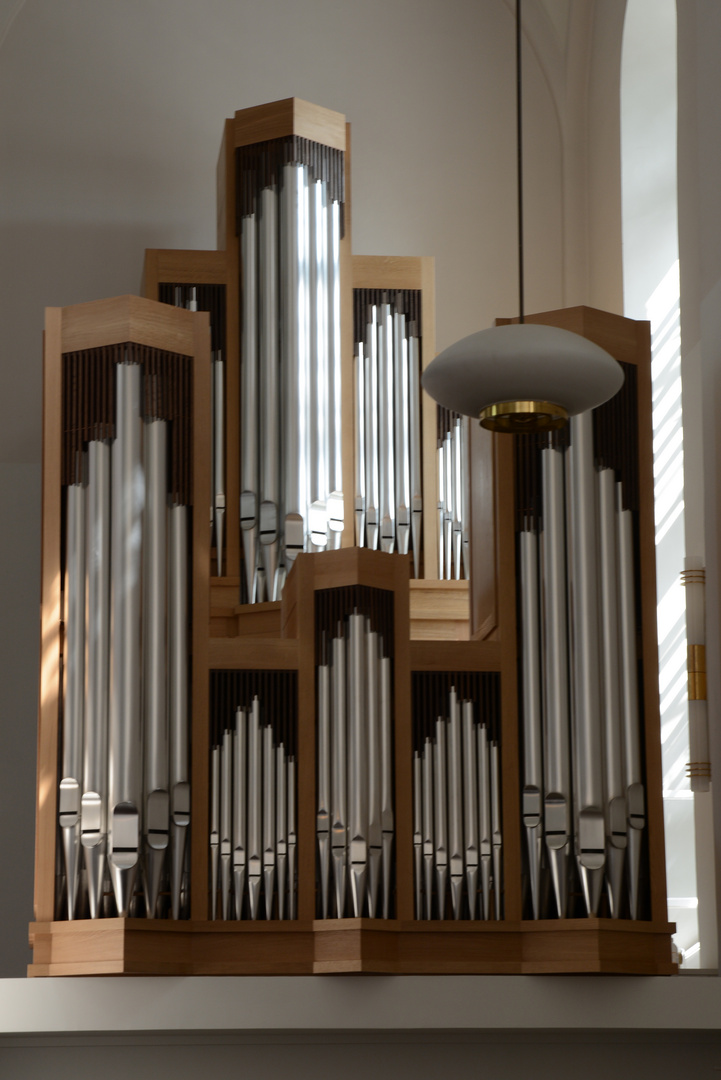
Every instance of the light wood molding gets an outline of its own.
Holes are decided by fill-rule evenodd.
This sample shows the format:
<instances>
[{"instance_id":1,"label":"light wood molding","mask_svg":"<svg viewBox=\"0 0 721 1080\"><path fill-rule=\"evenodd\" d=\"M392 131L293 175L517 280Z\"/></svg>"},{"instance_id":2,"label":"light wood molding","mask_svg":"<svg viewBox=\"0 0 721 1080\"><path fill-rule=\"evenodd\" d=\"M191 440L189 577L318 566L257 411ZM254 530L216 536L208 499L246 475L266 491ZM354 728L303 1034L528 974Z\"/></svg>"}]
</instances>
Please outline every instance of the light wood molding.
<instances>
[{"instance_id":1,"label":"light wood molding","mask_svg":"<svg viewBox=\"0 0 721 1080\"><path fill-rule=\"evenodd\" d=\"M290 98L237 111L234 118L233 147L237 148L291 135L296 135L341 151L346 150L346 131L344 115L297 98Z\"/></svg>"}]
</instances>

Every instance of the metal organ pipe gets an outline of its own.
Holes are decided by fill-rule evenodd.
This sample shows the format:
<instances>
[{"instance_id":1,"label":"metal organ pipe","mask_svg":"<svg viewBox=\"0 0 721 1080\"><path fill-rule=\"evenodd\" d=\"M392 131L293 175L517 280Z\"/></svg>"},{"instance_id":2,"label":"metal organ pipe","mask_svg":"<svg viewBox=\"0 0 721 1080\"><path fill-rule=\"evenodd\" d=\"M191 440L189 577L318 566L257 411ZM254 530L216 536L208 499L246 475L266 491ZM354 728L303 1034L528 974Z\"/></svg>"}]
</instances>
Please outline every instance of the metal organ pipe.
<instances>
[{"instance_id":1,"label":"metal organ pipe","mask_svg":"<svg viewBox=\"0 0 721 1080\"><path fill-rule=\"evenodd\" d=\"M139 852L139 818L142 781L141 752L141 606L143 511L145 497L142 455L141 392L141 368L137 363L123 362L116 365L117 380L116 397L117 406L116 437L112 450L113 517L111 549L111 657L109 735L109 866L118 914L127 916L133 891Z\"/></svg>"},{"instance_id":2,"label":"metal organ pipe","mask_svg":"<svg viewBox=\"0 0 721 1080\"><path fill-rule=\"evenodd\" d=\"M211 833L211 912L224 920L237 919L265 920L295 918L295 781L293 756L289 752L293 739L294 690L288 685L289 675L283 672L214 672L211 677L211 721L215 730L211 752L211 820L217 823L219 839L217 859L213 850L215 828Z\"/></svg>"},{"instance_id":3,"label":"metal organ pipe","mask_svg":"<svg viewBox=\"0 0 721 1080\"><path fill-rule=\"evenodd\" d=\"M189 822L187 590L188 570L187 506L167 502L188 497L188 462L192 456L182 418L190 407L189 358L129 343L64 357L64 471L71 474L66 482L66 630L64 656L66 676L59 803L62 846L65 852L66 916L71 919L86 905L93 920L113 910L104 885L108 873L117 913L152 918L168 914L162 891L169 878L172 916L182 914L187 828ZM78 876L79 844L84 850L85 876Z\"/></svg>"},{"instance_id":4,"label":"metal organ pipe","mask_svg":"<svg viewBox=\"0 0 721 1080\"><path fill-rule=\"evenodd\" d=\"M418 849L414 860L417 918L447 918L449 892L452 918L489 919L492 888L496 897L496 918L500 918L501 858L500 775L498 769L498 748L478 713L482 697L488 705L488 686L483 690L483 680L490 677L469 673L454 676L449 673L415 673L414 678L414 710L418 713L414 723L414 831L418 833Z\"/></svg>"},{"instance_id":5,"label":"metal organ pipe","mask_svg":"<svg viewBox=\"0 0 721 1080\"><path fill-rule=\"evenodd\" d=\"M85 525L86 507L86 487L83 481L84 462L81 458L77 466L81 480L67 486L66 509L66 555L65 678L61 778L59 790L59 822L63 844L66 880L67 918L74 919L77 904L80 863L81 791L83 768L83 740L85 671L86 547Z\"/></svg>"},{"instance_id":6,"label":"metal organ pipe","mask_svg":"<svg viewBox=\"0 0 721 1080\"><path fill-rule=\"evenodd\" d=\"M414 567L414 575L417 579L419 575L422 515L421 426L420 393L420 342L411 331L408 341L409 400L410 404L409 417L409 435L411 447L410 458L411 532Z\"/></svg>"},{"instance_id":7,"label":"metal organ pipe","mask_svg":"<svg viewBox=\"0 0 721 1080\"><path fill-rule=\"evenodd\" d=\"M342 369L340 261L341 225L341 209L338 200L328 198L328 303L327 307L329 355L328 360L329 384L328 394L329 420L329 470L327 507L328 527L328 547L339 548L344 524L344 507L342 465Z\"/></svg>"},{"instance_id":8,"label":"metal organ pipe","mask_svg":"<svg viewBox=\"0 0 721 1080\"><path fill-rule=\"evenodd\" d=\"M266 385L276 365L273 346L275 342L274 324L265 307L272 309L273 292L266 287L263 291L264 305L260 325L263 388L259 396L258 375L258 233L261 233L260 246L261 275L268 262L269 250L273 250L273 232L268 220L269 214L262 200L260 231L256 214L248 214L241 219L242 305L242 321L241 334L242 412L240 428L241 446L241 476L240 517L247 596L254 603L256 586L256 545L259 509L258 426L259 397L264 412L268 396ZM268 538L278 533L273 526L272 515L266 508ZM264 528L261 524L261 543Z\"/></svg>"},{"instance_id":9,"label":"metal organ pipe","mask_svg":"<svg viewBox=\"0 0 721 1080\"><path fill-rule=\"evenodd\" d=\"M319 917L390 917L392 904L393 850L394 836L392 718L392 660L386 655L384 617L378 614L377 602L365 596L376 591L359 589L357 593L350 589L342 602L332 596L335 590L316 594L319 627L317 677L317 817ZM328 840L325 806L330 805L330 867L327 860Z\"/></svg>"},{"instance_id":10,"label":"metal organ pipe","mask_svg":"<svg viewBox=\"0 0 721 1080\"><path fill-rule=\"evenodd\" d=\"M518 522L521 583L521 639L524 713L524 817L529 835L527 790L537 785L539 754L542 765L543 813L538 829L544 836L553 905L548 912L542 909L538 862L529 836L529 872L534 917L568 915L571 849L575 849L585 914L597 915L604 886L609 916L639 918L642 843L646 823L638 669L633 502L636 497L634 440L625 440L625 426L635 410L635 376L628 373L625 388L604 407L571 419L569 449L562 449L567 436L531 437L518 445L517 511L537 515L542 527L540 591L533 582L533 542L524 517ZM537 724L528 724L538 701L543 701L543 740ZM531 642L540 613L542 643ZM538 669L528 658L542 657Z\"/></svg>"},{"instance_id":11,"label":"metal organ pipe","mask_svg":"<svg viewBox=\"0 0 721 1080\"><path fill-rule=\"evenodd\" d=\"M420 294L413 290L389 291L357 288L354 292L354 328L356 364L356 493L355 500L357 531L361 546L406 554L413 547L415 576L420 572L422 504L420 386L420 344L417 327Z\"/></svg>"},{"instance_id":12,"label":"metal organ pipe","mask_svg":"<svg viewBox=\"0 0 721 1080\"><path fill-rule=\"evenodd\" d=\"M168 680L166 630L167 580L167 426L163 419L151 419L144 422L145 474L144 601L143 605L144 625L143 643L144 737L145 742L144 769L145 894L147 915L151 918L155 916L169 838L169 745L167 691Z\"/></svg>"},{"instance_id":13,"label":"metal organ pipe","mask_svg":"<svg viewBox=\"0 0 721 1080\"><path fill-rule=\"evenodd\" d=\"M365 469L366 485L366 516L367 546L372 550L377 550L379 545L380 494L379 435L379 373L378 348L377 307L373 306L370 310L367 328L367 348L365 354L365 443L366 465Z\"/></svg>"},{"instance_id":14,"label":"metal organ pipe","mask_svg":"<svg viewBox=\"0 0 721 1080\"><path fill-rule=\"evenodd\" d=\"M521 616L523 711L524 784L522 795L523 819L526 835L533 918L540 918L540 881L542 834L541 824L543 791L542 784L543 762L541 694L541 656L539 614L538 564L538 534L531 528L523 528L519 535L519 551L521 590Z\"/></svg>"},{"instance_id":15,"label":"metal organ pipe","mask_svg":"<svg viewBox=\"0 0 721 1080\"><path fill-rule=\"evenodd\" d=\"M190 818L189 710L188 705L188 576L189 569L188 540L189 511L186 505L178 503L170 507L168 520L169 542L169 599L168 616L169 638L169 758L171 861L170 887L171 891L171 912L174 919L180 919L183 899L183 882Z\"/></svg>"},{"instance_id":16,"label":"metal organ pipe","mask_svg":"<svg viewBox=\"0 0 721 1080\"><path fill-rule=\"evenodd\" d=\"M328 538L327 498L329 490L329 444L330 418L328 404L329 363L328 346L328 278L327 193L321 180L309 184L309 306L310 310L309 373L310 408L309 425L309 499L308 522L311 550L321 550L326 547Z\"/></svg>"},{"instance_id":17,"label":"metal organ pipe","mask_svg":"<svg viewBox=\"0 0 721 1080\"><path fill-rule=\"evenodd\" d=\"M641 749L641 734L639 710L636 635L633 531L632 511L623 507L621 485L617 486L619 556L619 591L622 689L621 694L623 717L624 747L624 777L627 815L628 879L628 893L631 919L639 918L639 884L642 837L645 826L645 798Z\"/></svg>"},{"instance_id":18,"label":"metal organ pipe","mask_svg":"<svg viewBox=\"0 0 721 1080\"><path fill-rule=\"evenodd\" d=\"M608 467L598 470L599 549L601 618L601 655L603 726L605 771L606 863L606 877L610 911L613 918L618 918L620 913L623 873L627 840L627 817L625 789L622 767L622 731L620 701L618 583L617 561L618 529L616 519L616 485L614 471Z\"/></svg>"},{"instance_id":19,"label":"metal organ pipe","mask_svg":"<svg viewBox=\"0 0 721 1080\"><path fill-rule=\"evenodd\" d=\"M589 412L571 418L570 468L572 501L571 581L572 615L574 754L578 828L578 862L587 913L592 916L597 913L603 881L605 862L605 833L602 760L601 686L600 682L596 489L593 461L593 420Z\"/></svg>"},{"instance_id":20,"label":"metal organ pipe","mask_svg":"<svg viewBox=\"0 0 721 1080\"><path fill-rule=\"evenodd\" d=\"M459 580L470 576L470 492L468 419L437 406L437 451L439 578L443 580Z\"/></svg>"},{"instance_id":21,"label":"metal organ pipe","mask_svg":"<svg viewBox=\"0 0 721 1080\"><path fill-rule=\"evenodd\" d=\"M83 791L81 803L81 839L84 850L90 913L91 918L100 917L107 842L107 767L110 607L110 445L107 441L95 439L88 443L87 540L87 655Z\"/></svg>"},{"instance_id":22,"label":"metal organ pipe","mask_svg":"<svg viewBox=\"0 0 721 1080\"><path fill-rule=\"evenodd\" d=\"M566 570L564 460L563 452L547 445L541 452L543 503L543 530L542 563L543 570L542 609L544 635L546 643L543 686L544 696L544 781L545 785L543 827L557 913L559 918L565 918L568 898L568 872L567 867L571 834L570 737L570 721L568 691L568 648Z\"/></svg>"},{"instance_id":23,"label":"metal organ pipe","mask_svg":"<svg viewBox=\"0 0 721 1080\"><path fill-rule=\"evenodd\" d=\"M242 148L239 171L243 344L241 366L242 488L241 509L247 601L278 600L285 577L299 551L339 547L344 523L341 430L342 397L340 259L342 185L337 182L342 169L342 154L302 139L293 137Z\"/></svg>"}]
</instances>

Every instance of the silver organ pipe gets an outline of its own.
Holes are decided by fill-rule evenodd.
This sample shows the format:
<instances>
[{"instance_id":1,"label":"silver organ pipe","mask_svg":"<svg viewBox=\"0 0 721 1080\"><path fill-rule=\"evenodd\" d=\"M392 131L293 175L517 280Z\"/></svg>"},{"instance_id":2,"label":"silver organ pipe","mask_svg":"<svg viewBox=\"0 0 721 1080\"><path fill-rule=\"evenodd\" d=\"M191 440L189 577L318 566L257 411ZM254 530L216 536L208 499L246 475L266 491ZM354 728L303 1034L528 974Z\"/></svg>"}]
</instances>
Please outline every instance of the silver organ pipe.
<instances>
[{"instance_id":1,"label":"silver organ pipe","mask_svg":"<svg viewBox=\"0 0 721 1080\"><path fill-rule=\"evenodd\" d=\"M188 582L189 562L188 541L189 519L188 507L182 503L174 503L169 509L169 632L169 728L170 762L169 771L171 828L171 872L170 876L171 912L173 919L181 918L183 904L183 880L187 858L190 817L190 740L188 666Z\"/></svg>"},{"instance_id":2,"label":"silver organ pipe","mask_svg":"<svg viewBox=\"0 0 721 1080\"><path fill-rule=\"evenodd\" d=\"M479 833L477 752L472 701L462 701L463 769L464 831L466 892L468 903L468 913L471 920L476 919L478 886L479 854ZM416 879L420 887L420 873Z\"/></svg>"},{"instance_id":3,"label":"silver organ pipe","mask_svg":"<svg viewBox=\"0 0 721 1080\"><path fill-rule=\"evenodd\" d=\"M414 743L414 835L419 834L414 862L416 906L416 918L490 919L492 893L496 896L496 918L501 918L501 854L502 848L498 744L495 735L499 723L498 676L478 673L414 673L413 677Z\"/></svg>"},{"instance_id":4,"label":"silver organ pipe","mask_svg":"<svg viewBox=\"0 0 721 1080\"><path fill-rule=\"evenodd\" d=\"M392 704L392 668L390 656L383 655L379 639L380 671L380 713L381 823L382 865L381 872L382 894L382 918L390 918L391 902L391 885L393 869L392 860L395 828L394 824L393 773Z\"/></svg>"},{"instance_id":5,"label":"silver organ pipe","mask_svg":"<svg viewBox=\"0 0 721 1080\"><path fill-rule=\"evenodd\" d=\"M88 442L87 543L87 694L85 706L85 724L83 786L81 805L81 840L84 848L90 917L98 918L101 910L107 841L107 765L110 605L109 557L110 553L110 445L107 440L93 439Z\"/></svg>"},{"instance_id":6,"label":"silver organ pipe","mask_svg":"<svg viewBox=\"0 0 721 1080\"><path fill-rule=\"evenodd\" d=\"M111 648L109 738L109 866L118 914L125 917L129 911L138 863L142 777L141 724L141 644L142 612L141 605L143 514L145 495L142 450L141 394L141 369L139 364L125 361L116 365L116 436L112 449L113 511L111 545Z\"/></svg>"},{"instance_id":7,"label":"silver organ pipe","mask_svg":"<svg viewBox=\"0 0 721 1080\"><path fill-rule=\"evenodd\" d=\"M470 477L468 419L439 406L437 410L437 450L439 578L443 580L458 580L470 577Z\"/></svg>"},{"instance_id":8,"label":"silver organ pipe","mask_svg":"<svg viewBox=\"0 0 721 1080\"><path fill-rule=\"evenodd\" d=\"M331 644L331 685L332 691L331 704L332 708L331 717L331 835L335 914L337 918L343 917L346 909L348 807L347 794L348 708L347 702L346 647L342 621L334 627L335 632Z\"/></svg>"},{"instance_id":9,"label":"silver organ pipe","mask_svg":"<svg viewBox=\"0 0 721 1080\"><path fill-rule=\"evenodd\" d=\"M627 810L628 892L631 918L639 918L639 886L642 842L645 825L645 797L641 745L641 724L639 710L635 604L634 553L632 511L625 507L620 483L617 488L619 551L619 595L621 618L621 653L623 728L624 738L624 778Z\"/></svg>"},{"instance_id":10,"label":"silver organ pipe","mask_svg":"<svg viewBox=\"0 0 721 1080\"><path fill-rule=\"evenodd\" d=\"M447 580L453 579L453 504L455 491L453 477L452 423L445 433L443 441L444 493L443 518L444 575Z\"/></svg>"},{"instance_id":11,"label":"silver organ pipe","mask_svg":"<svg viewBox=\"0 0 721 1080\"><path fill-rule=\"evenodd\" d=\"M363 616L356 612L348 617L348 628L347 647L349 748L348 781L349 830L348 839L351 897L355 917L362 916L365 906L366 882L368 867L368 768L367 716L365 696L366 686L365 657L365 622Z\"/></svg>"},{"instance_id":12,"label":"silver organ pipe","mask_svg":"<svg viewBox=\"0 0 721 1080\"><path fill-rule=\"evenodd\" d=\"M380 720L381 694L379 645L377 633L371 630L370 621L366 619L365 632L366 660L366 684L368 688L366 708L367 730L368 850L368 902L370 911L375 912L378 906L382 853L382 829L381 818L382 786L383 782ZM377 687L376 692L371 691L372 687Z\"/></svg>"},{"instance_id":13,"label":"silver organ pipe","mask_svg":"<svg viewBox=\"0 0 721 1080\"><path fill-rule=\"evenodd\" d=\"M355 419L356 445L355 462L355 498L354 507L355 529L356 546L365 546L366 538L365 532L366 520L366 425L365 386L366 381L364 347L362 342L357 342L354 357Z\"/></svg>"},{"instance_id":14,"label":"silver organ pipe","mask_svg":"<svg viewBox=\"0 0 721 1080\"><path fill-rule=\"evenodd\" d=\"M245 572L244 598L249 602L279 599L282 586L298 552L339 547L344 523L341 423L341 347L340 254L343 192L342 153L293 136L242 148L238 152L242 310L241 401L241 518Z\"/></svg>"},{"instance_id":15,"label":"silver organ pipe","mask_svg":"<svg viewBox=\"0 0 721 1080\"><path fill-rule=\"evenodd\" d=\"M236 708L234 747L232 806L233 824L233 897L235 918L240 919L243 915L243 904L246 882L247 856L247 803L248 777L247 773L248 715L247 708Z\"/></svg>"},{"instance_id":16,"label":"silver organ pipe","mask_svg":"<svg viewBox=\"0 0 721 1080\"><path fill-rule=\"evenodd\" d=\"M377 309L375 305L369 309L365 355L365 393L364 397L365 419L365 444L366 512L367 546L372 550L377 550L379 545L380 482L379 443L379 384Z\"/></svg>"},{"instance_id":17,"label":"silver organ pipe","mask_svg":"<svg viewBox=\"0 0 721 1080\"><path fill-rule=\"evenodd\" d=\"M387 646L392 637L392 615L387 594L363 586L319 592L316 596L317 638L317 830L319 881L318 917L392 917L393 849L394 838L392 716L392 662ZM330 866L326 872L328 846L326 816L322 809L330 797Z\"/></svg>"},{"instance_id":18,"label":"silver organ pipe","mask_svg":"<svg viewBox=\"0 0 721 1080\"><path fill-rule=\"evenodd\" d=\"M190 447L186 446L191 384L189 358L128 343L64 356L64 475L66 479L66 632L64 654L66 681L63 720L59 820L65 863L65 917L72 918L87 907L91 919L108 914L180 917L183 870L186 860L184 839L189 821L187 590L188 571L187 505L190 493ZM79 876L80 844L84 852L85 875Z\"/></svg>"},{"instance_id":19,"label":"silver organ pipe","mask_svg":"<svg viewBox=\"0 0 721 1080\"><path fill-rule=\"evenodd\" d=\"M573 653L572 682L574 729L574 782L577 805L577 856L586 909L589 915L597 913L605 866L605 838L600 681L596 488L593 461L593 428L591 414L582 414L571 419L571 446L569 452L571 507L571 582Z\"/></svg>"},{"instance_id":20,"label":"silver organ pipe","mask_svg":"<svg viewBox=\"0 0 721 1080\"><path fill-rule=\"evenodd\" d=\"M543 579L543 632L548 646L545 651L544 706L544 833L557 916L562 919L566 914L568 898L568 861L571 840L570 725L568 690L568 642L566 576L564 457L561 450L548 446L542 449L543 521L542 569Z\"/></svg>"},{"instance_id":21,"label":"silver organ pipe","mask_svg":"<svg viewBox=\"0 0 721 1080\"><path fill-rule=\"evenodd\" d=\"M523 528L519 536L521 626L521 641L524 784L522 794L523 820L526 836L532 908L534 919L540 918L540 876L543 833L541 827L543 790L542 785L543 761L541 695L541 649L539 617L538 558L538 537L534 528Z\"/></svg>"},{"instance_id":22,"label":"silver organ pipe","mask_svg":"<svg viewBox=\"0 0 721 1080\"><path fill-rule=\"evenodd\" d=\"M220 747L220 884L221 894L221 918L226 921L229 916L231 897L232 836L232 803L233 793L232 789L233 773L233 729L225 729Z\"/></svg>"},{"instance_id":23,"label":"silver organ pipe","mask_svg":"<svg viewBox=\"0 0 721 1080\"><path fill-rule=\"evenodd\" d=\"M524 820L529 834L526 800L529 787L540 783L543 812L537 829L544 838L550 889L544 891L538 880L546 872L529 839L525 866L531 898L526 911L534 917L564 917L578 913L641 918L642 851L646 824L638 673L634 509L638 499L637 461L633 419L636 407L636 370L627 365L625 387L599 410L573 418L569 431L548 436L523 436L517 440L517 523L522 588L519 605L524 713L523 764L525 781ZM537 523L539 529L541 586L534 586L532 570L537 558L530 552ZM528 726L539 702L543 703L543 725ZM576 855L579 888L573 888L572 849ZM581 893L581 904L571 904L571 892ZM533 645L540 619L542 643ZM537 655L538 669L528 660Z\"/></svg>"},{"instance_id":24,"label":"silver organ pipe","mask_svg":"<svg viewBox=\"0 0 721 1080\"><path fill-rule=\"evenodd\" d=\"M406 335L405 318L404 313L394 312L393 317L394 411L395 497L395 510L397 549L402 554L407 554L409 549L411 505L410 490L410 404L408 366L408 340Z\"/></svg>"},{"instance_id":25,"label":"silver organ pipe","mask_svg":"<svg viewBox=\"0 0 721 1080\"><path fill-rule=\"evenodd\" d=\"M420 293L415 290L389 291L357 288L354 292L354 330L356 365L356 434L355 438L356 476L355 506L358 538L361 546L404 554L413 549L415 577L420 574L422 505L420 386Z\"/></svg>"},{"instance_id":26,"label":"silver organ pipe","mask_svg":"<svg viewBox=\"0 0 721 1080\"><path fill-rule=\"evenodd\" d=\"M410 408L409 417L410 459L411 525L411 541L414 565L414 576L418 579L420 572L420 552L422 525L422 502L421 430L420 387L420 339L411 332L408 338L408 374Z\"/></svg>"},{"instance_id":27,"label":"silver organ pipe","mask_svg":"<svg viewBox=\"0 0 721 1080\"><path fill-rule=\"evenodd\" d=\"M250 391L242 397L242 424L247 425L254 434L253 448L260 446L260 497L259 518L247 527L254 534L244 541L248 549L246 577L254 582L247 595L249 602L265 599L266 593L272 600L277 598L277 575L280 552L280 437L281 425L278 323L280 315L279 258L279 198L277 190L265 185L260 194L260 206L258 267L243 264L243 274L247 272L249 284L258 280L260 321L259 341L260 385L260 414L254 395ZM255 356L249 352L242 363L254 368ZM260 584L258 578L257 540L261 545ZM261 419L261 432L258 431L258 414ZM255 254L249 250L248 259ZM247 305L255 298L251 296Z\"/></svg>"},{"instance_id":28,"label":"silver organ pipe","mask_svg":"<svg viewBox=\"0 0 721 1080\"><path fill-rule=\"evenodd\" d=\"M396 541L394 436L393 381L394 370L393 361L393 321L390 303L381 303L378 312L379 427L379 465L380 487L379 493L380 505L379 509L380 549L391 554L395 549Z\"/></svg>"},{"instance_id":29,"label":"silver organ pipe","mask_svg":"<svg viewBox=\"0 0 721 1080\"><path fill-rule=\"evenodd\" d=\"M414 861L414 910L416 919L423 919L423 798L422 775L422 759L418 750L414 750L413 757L413 839Z\"/></svg>"},{"instance_id":30,"label":"silver organ pipe","mask_svg":"<svg viewBox=\"0 0 721 1080\"><path fill-rule=\"evenodd\" d=\"M226 507L225 472L225 285L207 284L191 284L159 283L158 300L192 311L204 311L210 313L211 335L211 492L210 525L214 538L216 550L216 570L219 577L223 573L224 529ZM241 519L243 511L243 503L241 499Z\"/></svg>"},{"instance_id":31,"label":"silver organ pipe","mask_svg":"<svg viewBox=\"0 0 721 1080\"><path fill-rule=\"evenodd\" d=\"M479 792L479 825L480 849L482 918L488 920L490 916L491 885L494 877L493 795L491 781L491 751L485 724L476 728L476 740Z\"/></svg>"},{"instance_id":32,"label":"silver organ pipe","mask_svg":"<svg viewBox=\"0 0 721 1080\"><path fill-rule=\"evenodd\" d=\"M328 239L327 192L322 182L318 180L309 184L309 245L309 326L310 332L308 374L310 395L309 439L309 491L308 530L310 534L310 550L323 550L328 540L327 500L329 492L329 450L330 420L328 387L330 370L328 350L329 343L328 296ZM315 363L309 364L311 356Z\"/></svg>"},{"instance_id":33,"label":"silver organ pipe","mask_svg":"<svg viewBox=\"0 0 721 1080\"><path fill-rule=\"evenodd\" d=\"M448 859L450 878L451 904L454 917L457 921L461 917L465 867L463 831L463 807L462 803L463 779L461 712L455 688L451 688L449 696L449 717L447 722L448 770L449 781L448 789L449 844Z\"/></svg>"},{"instance_id":34,"label":"silver organ pipe","mask_svg":"<svg viewBox=\"0 0 721 1080\"><path fill-rule=\"evenodd\" d=\"M211 675L211 821L217 820L219 839L217 860L213 850L214 829L211 829L210 907L212 918L266 920L295 918L295 763L294 759L296 675L288 672L214 671Z\"/></svg>"},{"instance_id":35,"label":"silver organ pipe","mask_svg":"<svg viewBox=\"0 0 721 1080\"><path fill-rule=\"evenodd\" d=\"M344 508L342 462L342 365L340 253L341 235L341 207L338 199L328 199L328 302L327 306L328 322L328 368L329 450L328 454L329 470L327 507L328 529L328 547L339 548L344 524Z\"/></svg>"},{"instance_id":36,"label":"silver organ pipe","mask_svg":"<svg viewBox=\"0 0 721 1080\"><path fill-rule=\"evenodd\" d=\"M317 672L317 688L318 718L317 739L318 743L317 810L316 826L319 861L321 904L321 918L328 918L330 874L330 800L331 796L330 787L331 766L330 761L330 747L331 743L330 728L331 701L330 696L330 665L326 662L318 665Z\"/></svg>"},{"instance_id":37,"label":"silver organ pipe","mask_svg":"<svg viewBox=\"0 0 721 1080\"><path fill-rule=\"evenodd\" d=\"M258 352L258 233L261 232L261 246L264 254L268 249L267 233L274 227L269 224L269 212L265 205L266 188L261 196L260 229L256 212L246 215L241 219L241 260L243 269L241 334L242 414L240 427L241 457L240 519L247 598L254 603L257 583L256 572L256 547L261 509L260 482L258 463L258 413L261 406L264 411L268 397L266 384L276 366L275 357L266 355L275 341L274 326L271 315L270 324L272 331L269 336L267 313L264 306L260 321L263 389L259 389ZM268 537L276 537L275 516L269 508L265 508ZM271 306L272 292L265 288L263 294L266 303ZM265 264L263 260L260 279L264 279ZM261 543L264 529L260 525Z\"/></svg>"},{"instance_id":38,"label":"silver organ pipe","mask_svg":"<svg viewBox=\"0 0 721 1080\"><path fill-rule=\"evenodd\" d=\"M167 575L167 422L153 417L144 421L145 470L146 480L144 565L143 642L144 737L145 741L143 817L145 856L145 891L147 916L151 918L155 915L169 840L169 742L167 698L168 680L166 641Z\"/></svg>"},{"instance_id":39,"label":"silver organ pipe","mask_svg":"<svg viewBox=\"0 0 721 1080\"><path fill-rule=\"evenodd\" d=\"M66 613L65 684L61 774L58 805L65 864L67 907L66 918L74 919L78 900L78 888L80 867L81 791L83 768L84 689L85 683L86 540L85 527L87 492L83 477L84 462L81 458L75 466L80 475L77 481L67 486L66 511L66 572L65 593Z\"/></svg>"},{"instance_id":40,"label":"silver organ pipe","mask_svg":"<svg viewBox=\"0 0 721 1080\"><path fill-rule=\"evenodd\" d=\"M601 657L604 758L605 763L606 883L611 917L618 918L621 906L623 874L627 841L627 817L625 789L622 767L622 732L620 702L618 583L617 563L618 531L616 519L616 484L614 471L608 467L597 471L598 493L601 624Z\"/></svg>"}]
</instances>

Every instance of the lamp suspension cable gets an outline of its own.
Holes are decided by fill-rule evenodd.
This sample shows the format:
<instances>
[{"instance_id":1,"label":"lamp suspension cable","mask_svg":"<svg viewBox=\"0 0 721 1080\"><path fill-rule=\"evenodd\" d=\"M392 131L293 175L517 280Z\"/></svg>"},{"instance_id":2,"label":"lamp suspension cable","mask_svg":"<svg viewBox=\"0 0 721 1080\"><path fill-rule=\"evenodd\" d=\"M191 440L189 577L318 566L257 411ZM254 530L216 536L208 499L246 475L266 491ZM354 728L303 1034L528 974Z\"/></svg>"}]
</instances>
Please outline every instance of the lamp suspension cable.
<instances>
[{"instance_id":1,"label":"lamp suspension cable","mask_svg":"<svg viewBox=\"0 0 721 1080\"><path fill-rule=\"evenodd\" d=\"M517 145L517 209L518 231L518 264L519 286L519 323L524 323L524 255L523 232L523 145L522 106L522 19L521 0L516 0L516 123Z\"/></svg>"}]
</instances>

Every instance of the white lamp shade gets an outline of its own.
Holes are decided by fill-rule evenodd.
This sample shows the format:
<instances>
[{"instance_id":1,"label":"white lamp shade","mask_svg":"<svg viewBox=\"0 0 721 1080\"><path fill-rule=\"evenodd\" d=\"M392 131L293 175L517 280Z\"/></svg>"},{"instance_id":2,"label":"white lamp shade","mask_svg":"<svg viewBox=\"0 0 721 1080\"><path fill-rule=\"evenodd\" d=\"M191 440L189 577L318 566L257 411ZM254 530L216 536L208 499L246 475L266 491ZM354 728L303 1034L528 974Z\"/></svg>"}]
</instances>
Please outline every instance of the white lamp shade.
<instances>
[{"instance_id":1,"label":"white lamp shade","mask_svg":"<svg viewBox=\"0 0 721 1080\"><path fill-rule=\"evenodd\" d=\"M457 342L438 355L423 373L422 386L440 404L460 414L478 417L483 410L503 402L530 401L548 402L562 407L571 416L600 405L618 392L624 381L623 369L609 353L584 337L556 327L527 323L490 328L471 335Z\"/></svg>"}]
</instances>

